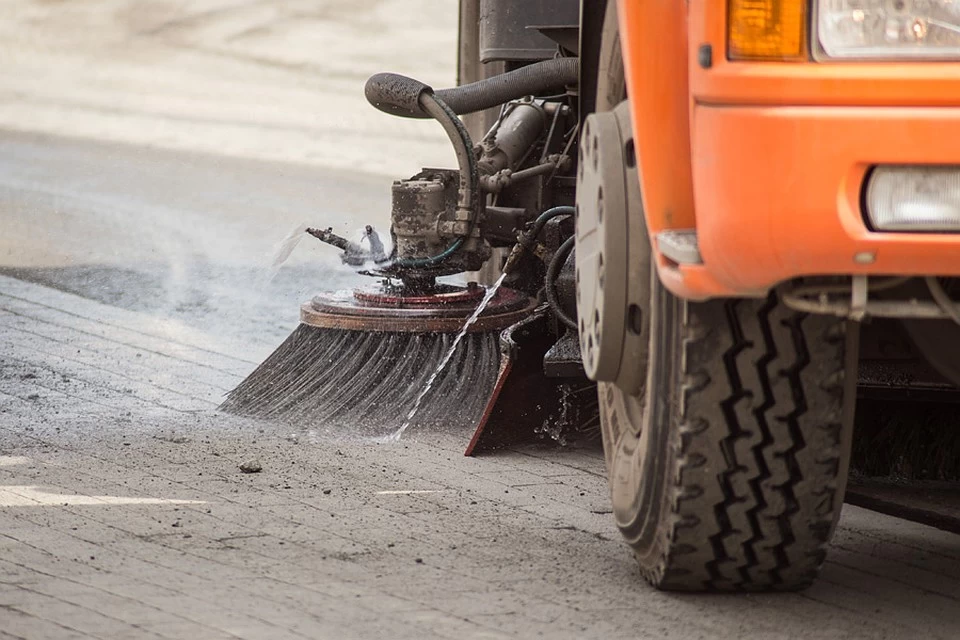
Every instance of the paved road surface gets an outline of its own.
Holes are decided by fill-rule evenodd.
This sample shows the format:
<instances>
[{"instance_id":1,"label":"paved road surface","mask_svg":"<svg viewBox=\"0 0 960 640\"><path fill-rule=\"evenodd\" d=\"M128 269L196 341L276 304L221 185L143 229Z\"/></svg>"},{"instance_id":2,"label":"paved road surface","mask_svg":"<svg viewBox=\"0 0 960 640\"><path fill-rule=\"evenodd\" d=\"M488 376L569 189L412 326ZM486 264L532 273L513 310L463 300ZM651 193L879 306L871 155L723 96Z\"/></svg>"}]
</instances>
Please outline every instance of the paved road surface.
<instances>
[{"instance_id":1,"label":"paved road surface","mask_svg":"<svg viewBox=\"0 0 960 640\"><path fill-rule=\"evenodd\" d=\"M387 445L346 439L317 441L274 424L243 421L211 411L223 392L253 364L241 354L218 352L200 332L183 332L173 341L157 319L0 276L0 618L0 638L485 638L545 636L555 638L954 638L960 623L960 545L956 536L847 506L820 583L802 594L770 596L678 596L654 592L641 582L611 523L601 461L595 452L529 446L471 460L461 456L462 440L448 434L416 433L401 443ZM250 459L259 459L263 472L243 475L237 466Z\"/></svg>"},{"instance_id":2,"label":"paved road surface","mask_svg":"<svg viewBox=\"0 0 960 640\"><path fill-rule=\"evenodd\" d=\"M454 161L438 128L381 116L365 105L359 90L366 74L389 68L441 85L452 83L455 3L428 0L273 1L7 0L0 4L0 274L0 388L0 638L530 638L956 638L960 627L960 539L953 535L847 506L820 583L800 595L736 597L682 596L657 593L642 583L611 521L601 458L596 451L528 446L470 460L460 455L467 434L415 432L397 445L318 436L279 425L240 420L213 411L221 397L295 326L297 304L314 290L349 286L358 279L325 247L305 241L271 283L264 283L266 256L291 228L303 222L329 224L348 235L366 222L386 226L390 179ZM263 472L243 475L238 466L256 458Z\"/></svg>"},{"instance_id":3,"label":"paved road surface","mask_svg":"<svg viewBox=\"0 0 960 640\"><path fill-rule=\"evenodd\" d=\"M391 184L386 178L310 167L141 148L128 145L58 139L34 134L6 133L0 137L0 213L4 222L0 242L0 272L74 292L116 306L180 321L213 334L240 337L254 343L273 346L295 326L300 301L320 290L333 290L368 281L340 264L337 250L307 236L270 282L270 258L276 246L296 225L332 226L338 233L352 237L368 222L388 234Z\"/></svg>"}]
</instances>

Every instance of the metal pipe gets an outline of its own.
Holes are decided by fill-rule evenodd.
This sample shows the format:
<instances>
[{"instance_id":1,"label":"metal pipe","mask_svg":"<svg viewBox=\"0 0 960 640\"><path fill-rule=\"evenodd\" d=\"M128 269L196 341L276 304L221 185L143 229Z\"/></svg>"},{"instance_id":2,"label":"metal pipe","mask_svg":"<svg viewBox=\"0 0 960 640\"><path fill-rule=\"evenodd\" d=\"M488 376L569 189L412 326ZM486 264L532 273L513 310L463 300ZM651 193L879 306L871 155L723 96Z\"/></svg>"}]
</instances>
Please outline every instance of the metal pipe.
<instances>
[{"instance_id":1,"label":"metal pipe","mask_svg":"<svg viewBox=\"0 0 960 640\"><path fill-rule=\"evenodd\" d=\"M960 324L960 310L958 310L957 304L951 299L936 277L932 276L925 278L926 284L934 300L949 318L953 320L955 323Z\"/></svg>"},{"instance_id":2,"label":"metal pipe","mask_svg":"<svg viewBox=\"0 0 960 640\"><path fill-rule=\"evenodd\" d=\"M865 316L887 318L908 319L949 319L950 315L938 304L934 302L913 299L906 301L868 301L863 309ZM831 315L844 318L850 318L853 314L852 304L846 301L816 300L811 300L793 292L780 292L781 299L787 307L797 311L814 314ZM953 310L960 315L960 307L953 302Z\"/></svg>"}]
</instances>

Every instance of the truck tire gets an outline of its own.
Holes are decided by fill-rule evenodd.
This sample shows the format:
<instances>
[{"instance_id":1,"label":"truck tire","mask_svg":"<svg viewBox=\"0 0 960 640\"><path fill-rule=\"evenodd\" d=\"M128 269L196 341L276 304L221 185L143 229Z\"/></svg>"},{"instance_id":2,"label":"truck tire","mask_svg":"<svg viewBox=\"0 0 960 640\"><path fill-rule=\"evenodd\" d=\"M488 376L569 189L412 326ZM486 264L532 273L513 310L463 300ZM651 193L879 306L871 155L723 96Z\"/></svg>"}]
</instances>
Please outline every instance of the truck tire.
<instances>
[{"instance_id":1,"label":"truck tire","mask_svg":"<svg viewBox=\"0 0 960 640\"><path fill-rule=\"evenodd\" d=\"M654 281L651 305L651 341L646 389L643 397L625 394L612 384L599 384L602 432L608 463L615 521L638 559L644 577L659 588L681 590L792 590L806 587L815 579L841 508L849 459L852 424L845 363L855 337L848 336L847 323L827 316L806 316L786 309L772 292L765 300L721 300L699 303L680 300Z\"/></svg>"},{"instance_id":2,"label":"truck tire","mask_svg":"<svg viewBox=\"0 0 960 640\"><path fill-rule=\"evenodd\" d=\"M773 291L764 299L689 301L678 299L663 287L654 269L644 322L649 322L650 341L646 365L646 382L635 396L606 381L598 384L602 436L609 475L615 521L638 560L643 576L657 588L673 590L796 590L808 586L816 577L841 509L851 449L858 326L833 317L806 315L788 310ZM601 45L599 78L596 110L611 110L626 97L615 14L615 3L610 2Z\"/></svg>"}]
</instances>

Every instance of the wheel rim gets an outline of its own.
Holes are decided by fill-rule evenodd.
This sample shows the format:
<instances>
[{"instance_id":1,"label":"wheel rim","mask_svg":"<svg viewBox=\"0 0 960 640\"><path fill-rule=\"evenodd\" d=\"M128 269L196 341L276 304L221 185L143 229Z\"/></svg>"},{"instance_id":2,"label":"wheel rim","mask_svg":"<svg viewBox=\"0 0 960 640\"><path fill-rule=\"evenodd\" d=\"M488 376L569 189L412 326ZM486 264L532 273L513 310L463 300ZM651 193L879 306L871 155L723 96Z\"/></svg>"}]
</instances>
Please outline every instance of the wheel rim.
<instances>
[{"instance_id":1,"label":"wheel rim","mask_svg":"<svg viewBox=\"0 0 960 640\"><path fill-rule=\"evenodd\" d=\"M663 487L671 479L667 477L670 456L669 439L663 432L669 430L672 423L671 408L679 399L670 396L671 380L675 375L678 325L682 321L683 303L670 295L660 283L654 271L651 275L650 332L651 339L644 395L632 395L612 384L602 384L601 391L605 397L601 399L603 431L611 453L608 464L615 521L626 539L636 548L654 551L656 526L663 506L657 496L664 494ZM650 451L651 442L661 443L661 450Z\"/></svg>"}]
</instances>

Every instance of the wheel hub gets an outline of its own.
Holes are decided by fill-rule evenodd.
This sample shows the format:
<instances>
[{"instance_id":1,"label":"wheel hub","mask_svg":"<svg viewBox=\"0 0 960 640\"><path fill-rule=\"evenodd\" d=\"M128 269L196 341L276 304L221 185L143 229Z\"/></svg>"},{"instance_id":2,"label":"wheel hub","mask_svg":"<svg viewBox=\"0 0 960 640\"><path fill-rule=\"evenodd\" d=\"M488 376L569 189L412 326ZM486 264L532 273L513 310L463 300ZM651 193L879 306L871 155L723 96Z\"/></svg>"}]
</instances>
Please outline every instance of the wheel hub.
<instances>
[{"instance_id":1,"label":"wheel hub","mask_svg":"<svg viewBox=\"0 0 960 640\"><path fill-rule=\"evenodd\" d=\"M628 102L622 102L613 112L593 113L586 118L581 142L577 192L576 265L578 321L581 350L585 371L592 380L614 383L629 394L637 393L644 383L649 332L650 253L639 188Z\"/></svg>"}]
</instances>

